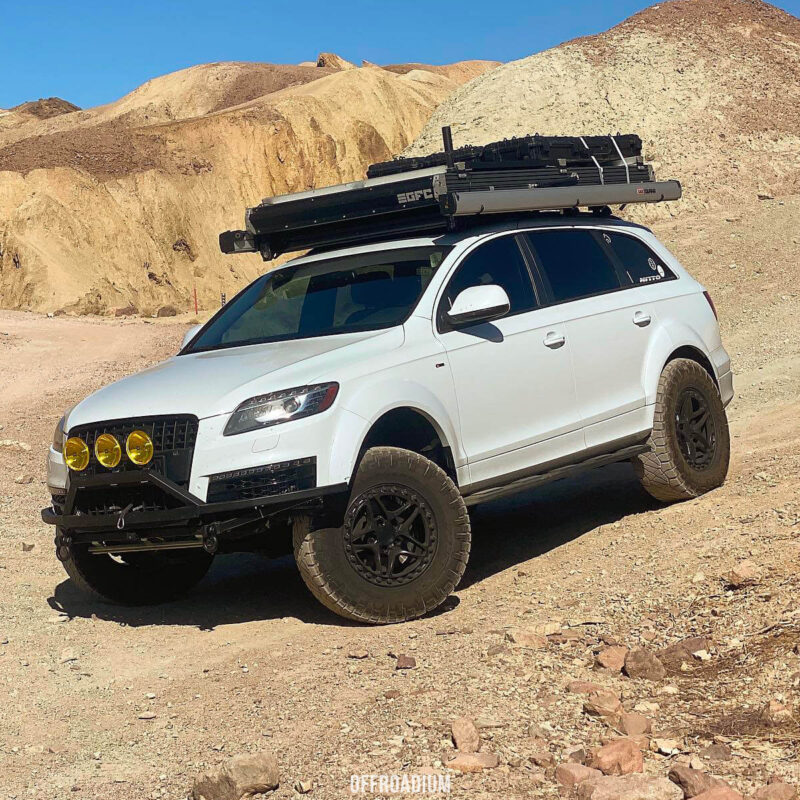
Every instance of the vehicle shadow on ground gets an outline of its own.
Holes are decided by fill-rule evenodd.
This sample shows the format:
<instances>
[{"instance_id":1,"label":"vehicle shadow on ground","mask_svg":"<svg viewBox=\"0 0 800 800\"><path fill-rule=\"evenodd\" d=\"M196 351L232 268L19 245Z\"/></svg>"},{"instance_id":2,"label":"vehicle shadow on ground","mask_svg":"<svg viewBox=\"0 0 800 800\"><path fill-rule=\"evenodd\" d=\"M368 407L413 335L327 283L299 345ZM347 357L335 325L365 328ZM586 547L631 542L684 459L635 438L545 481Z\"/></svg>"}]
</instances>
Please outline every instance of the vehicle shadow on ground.
<instances>
[{"instance_id":1,"label":"vehicle shadow on ground","mask_svg":"<svg viewBox=\"0 0 800 800\"><path fill-rule=\"evenodd\" d=\"M564 480L474 509L472 513L473 546L469 566L459 588L459 592L515 565L535 558L583 535L600 525L616 522L631 514L641 513L659 506L641 488L629 463L601 468L578 478ZM328 611L311 596L299 576L291 556L271 560L257 555L238 554L218 557L208 575L190 595L171 603L153 607L120 607L90 601L67 580L58 585L48 602L52 607L75 617L95 617L135 627L151 625L184 625L210 630L220 625L292 617L308 623L338 626L354 625ZM458 606L458 598L453 596L433 614L447 614Z\"/></svg>"}]
</instances>

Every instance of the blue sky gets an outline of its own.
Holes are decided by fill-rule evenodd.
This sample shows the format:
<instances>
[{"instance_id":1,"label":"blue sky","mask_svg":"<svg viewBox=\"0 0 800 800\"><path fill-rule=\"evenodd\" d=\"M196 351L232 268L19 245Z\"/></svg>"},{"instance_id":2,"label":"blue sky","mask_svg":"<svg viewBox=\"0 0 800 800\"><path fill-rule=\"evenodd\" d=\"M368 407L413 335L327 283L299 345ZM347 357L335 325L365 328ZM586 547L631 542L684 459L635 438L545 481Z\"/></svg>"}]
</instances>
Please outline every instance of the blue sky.
<instances>
[{"instance_id":1,"label":"blue sky","mask_svg":"<svg viewBox=\"0 0 800 800\"><path fill-rule=\"evenodd\" d=\"M472 58L514 60L572 38L604 30L651 3L642 0L456 0L452 2L437 0L322 0L246 2L242 0L106 0L38 0L0 0L0 109L39 97L58 96L84 107L111 102L152 77L200 63L231 60L291 63L314 59L318 51L333 51L359 64L361 59L382 63L409 61L440 63ZM800 16L800 0L780 0L779 6Z\"/></svg>"}]
</instances>

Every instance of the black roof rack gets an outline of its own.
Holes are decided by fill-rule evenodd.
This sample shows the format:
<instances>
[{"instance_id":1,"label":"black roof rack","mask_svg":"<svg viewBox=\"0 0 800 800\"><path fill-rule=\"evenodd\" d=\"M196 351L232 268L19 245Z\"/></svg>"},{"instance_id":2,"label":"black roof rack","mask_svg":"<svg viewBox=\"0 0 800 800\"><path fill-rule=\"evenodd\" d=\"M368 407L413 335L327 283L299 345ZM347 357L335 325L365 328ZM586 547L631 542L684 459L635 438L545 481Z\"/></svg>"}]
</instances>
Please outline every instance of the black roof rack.
<instances>
[{"instance_id":1,"label":"black roof rack","mask_svg":"<svg viewBox=\"0 0 800 800\"><path fill-rule=\"evenodd\" d=\"M576 137L525 136L481 146L453 149L450 128L443 128L444 151L429 156L397 159L369 166L367 180L269 198L246 212L246 229L220 233L220 246L223 253L260 252L266 261L283 253L312 248L325 248L444 231L485 222L485 216L588 208L604 214L609 206L677 200L682 194L678 181L656 181L652 166L643 162L641 139L635 135Z\"/></svg>"}]
</instances>

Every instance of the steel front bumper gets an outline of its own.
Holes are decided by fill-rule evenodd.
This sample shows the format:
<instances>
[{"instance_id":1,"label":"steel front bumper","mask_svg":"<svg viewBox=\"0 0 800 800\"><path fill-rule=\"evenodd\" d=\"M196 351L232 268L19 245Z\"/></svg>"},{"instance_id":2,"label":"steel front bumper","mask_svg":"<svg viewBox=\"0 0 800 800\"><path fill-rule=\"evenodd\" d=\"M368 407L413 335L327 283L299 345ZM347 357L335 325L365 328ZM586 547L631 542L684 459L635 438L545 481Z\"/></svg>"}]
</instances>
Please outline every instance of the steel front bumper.
<instances>
[{"instance_id":1,"label":"steel front bumper","mask_svg":"<svg viewBox=\"0 0 800 800\"><path fill-rule=\"evenodd\" d=\"M43 522L56 526L71 535L112 533L134 539L136 530L158 530L160 536L168 535L170 528L176 534L216 523L229 523L236 526L243 520L267 519L292 512L325 511L335 516L347 497L348 485L344 483L244 500L206 503L158 473L147 470L133 472L70 478L62 510L51 507L41 510ZM113 513L88 514L74 513L77 494L83 489L100 490L104 487L147 486L162 491L170 501L170 507L156 510L140 510L132 506Z\"/></svg>"}]
</instances>

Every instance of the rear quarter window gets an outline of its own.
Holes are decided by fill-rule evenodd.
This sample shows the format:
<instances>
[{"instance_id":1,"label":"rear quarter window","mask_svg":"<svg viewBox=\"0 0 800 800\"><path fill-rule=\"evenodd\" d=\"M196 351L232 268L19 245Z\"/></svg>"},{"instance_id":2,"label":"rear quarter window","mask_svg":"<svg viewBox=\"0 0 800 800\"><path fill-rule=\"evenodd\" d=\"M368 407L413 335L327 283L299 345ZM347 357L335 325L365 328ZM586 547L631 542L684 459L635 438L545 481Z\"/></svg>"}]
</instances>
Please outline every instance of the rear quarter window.
<instances>
[{"instance_id":1,"label":"rear quarter window","mask_svg":"<svg viewBox=\"0 0 800 800\"><path fill-rule=\"evenodd\" d=\"M666 265L663 260L639 239L629 235L601 230L600 237L607 248L616 259L622 272L630 281L631 285L643 285L675 279L675 275Z\"/></svg>"}]
</instances>

